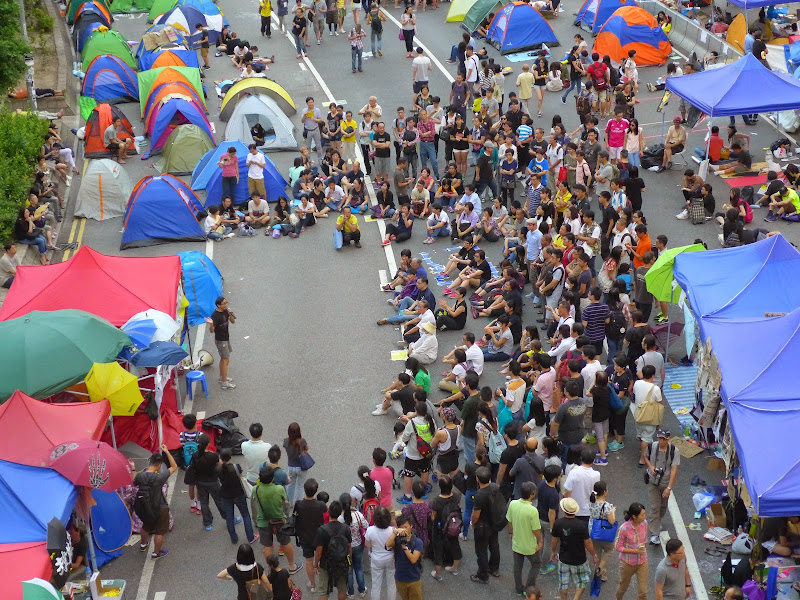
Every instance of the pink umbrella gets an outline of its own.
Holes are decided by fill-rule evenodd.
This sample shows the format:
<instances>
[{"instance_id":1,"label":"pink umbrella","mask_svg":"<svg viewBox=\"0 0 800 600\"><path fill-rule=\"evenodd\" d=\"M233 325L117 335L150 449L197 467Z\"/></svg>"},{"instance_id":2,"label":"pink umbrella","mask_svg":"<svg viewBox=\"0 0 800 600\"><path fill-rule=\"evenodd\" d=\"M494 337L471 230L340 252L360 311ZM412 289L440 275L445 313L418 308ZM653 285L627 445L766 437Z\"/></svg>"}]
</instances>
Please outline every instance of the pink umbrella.
<instances>
[{"instance_id":1,"label":"pink umbrella","mask_svg":"<svg viewBox=\"0 0 800 600\"><path fill-rule=\"evenodd\" d=\"M133 483L127 459L119 452L106 443L89 439L79 439L73 441L60 444L52 448L46 466L55 470L76 485L108 491L112 491Z\"/></svg>"}]
</instances>

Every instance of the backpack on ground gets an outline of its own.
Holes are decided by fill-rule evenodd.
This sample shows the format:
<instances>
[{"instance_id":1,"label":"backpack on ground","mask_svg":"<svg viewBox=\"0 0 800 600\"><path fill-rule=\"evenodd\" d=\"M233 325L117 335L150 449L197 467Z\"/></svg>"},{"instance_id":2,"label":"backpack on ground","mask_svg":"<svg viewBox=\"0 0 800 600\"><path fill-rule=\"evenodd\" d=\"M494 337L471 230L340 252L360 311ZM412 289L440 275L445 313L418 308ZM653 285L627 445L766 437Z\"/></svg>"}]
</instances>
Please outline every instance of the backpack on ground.
<instances>
[{"instance_id":1,"label":"backpack on ground","mask_svg":"<svg viewBox=\"0 0 800 600\"><path fill-rule=\"evenodd\" d=\"M183 456L184 464L187 469L192 465L195 453L197 452L198 445L196 440L188 440L183 443Z\"/></svg>"},{"instance_id":2,"label":"backpack on ground","mask_svg":"<svg viewBox=\"0 0 800 600\"><path fill-rule=\"evenodd\" d=\"M689 214L692 224L701 224L705 222L705 209L703 199L698 197L692 199L689 209Z\"/></svg>"},{"instance_id":3,"label":"backpack on ground","mask_svg":"<svg viewBox=\"0 0 800 600\"><path fill-rule=\"evenodd\" d=\"M424 440L419 434L417 430L416 424L412 421L411 421L416 439L417 451L423 459L431 458L433 454L433 450L431 446L428 441Z\"/></svg>"},{"instance_id":4,"label":"backpack on ground","mask_svg":"<svg viewBox=\"0 0 800 600\"><path fill-rule=\"evenodd\" d=\"M133 505L133 509L136 515L140 518L143 523L149 524L155 522L159 515L159 511L156 506L154 495L153 483L144 481L138 486Z\"/></svg>"},{"instance_id":5,"label":"backpack on ground","mask_svg":"<svg viewBox=\"0 0 800 600\"><path fill-rule=\"evenodd\" d=\"M503 436L499 431L496 432L492 431L487 422L483 420L483 425L489 430L489 434L487 437L486 443L488 451L488 456L491 463L498 464L500 463L500 459L502 452L506 449L507 445Z\"/></svg>"},{"instance_id":6,"label":"backpack on ground","mask_svg":"<svg viewBox=\"0 0 800 600\"><path fill-rule=\"evenodd\" d=\"M350 560L349 543L346 534L349 530L348 526L337 521L323 525L330 537L326 551L325 568L329 573L329 585L336 580L337 576L347 575L350 567Z\"/></svg>"},{"instance_id":7,"label":"backpack on ground","mask_svg":"<svg viewBox=\"0 0 800 600\"><path fill-rule=\"evenodd\" d=\"M491 496L490 495L491 521L493 529L498 532L504 529L507 524L506 513L507 515L507 505L506 500L499 487L497 484L490 484Z\"/></svg>"},{"instance_id":8,"label":"backpack on ground","mask_svg":"<svg viewBox=\"0 0 800 600\"><path fill-rule=\"evenodd\" d=\"M367 521L369 525L374 525L374 513L376 509L380 506L379 502L377 498L373 498L363 499L362 497L361 510L363 515Z\"/></svg>"},{"instance_id":9,"label":"backpack on ground","mask_svg":"<svg viewBox=\"0 0 800 600\"><path fill-rule=\"evenodd\" d=\"M445 518L441 520L442 526L442 532L446 538L456 538L461 534L463 525L461 509L457 503L451 502L447 507L447 511L445 514Z\"/></svg>"}]
</instances>

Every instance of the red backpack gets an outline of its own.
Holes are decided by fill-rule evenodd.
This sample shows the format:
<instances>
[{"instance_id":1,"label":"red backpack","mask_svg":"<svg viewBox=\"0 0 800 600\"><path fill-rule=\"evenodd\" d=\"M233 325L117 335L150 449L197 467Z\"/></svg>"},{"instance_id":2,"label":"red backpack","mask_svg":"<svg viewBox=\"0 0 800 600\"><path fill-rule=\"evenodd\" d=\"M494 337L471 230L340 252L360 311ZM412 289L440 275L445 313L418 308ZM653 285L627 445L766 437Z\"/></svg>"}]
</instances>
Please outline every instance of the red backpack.
<instances>
[{"instance_id":1,"label":"red backpack","mask_svg":"<svg viewBox=\"0 0 800 600\"><path fill-rule=\"evenodd\" d=\"M592 64L590 73L594 87L599 91L603 91L607 89L607 85L608 83L605 77L605 74L607 67L605 63L597 61Z\"/></svg>"},{"instance_id":2,"label":"red backpack","mask_svg":"<svg viewBox=\"0 0 800 600\"><path fill-rule=\"evenodd\" d=\"M376 509L380 506L379 502L377 498L364 498L362 505L362 513L370 526L374 524L374 513Z\"/></svg>"}]
</instances>

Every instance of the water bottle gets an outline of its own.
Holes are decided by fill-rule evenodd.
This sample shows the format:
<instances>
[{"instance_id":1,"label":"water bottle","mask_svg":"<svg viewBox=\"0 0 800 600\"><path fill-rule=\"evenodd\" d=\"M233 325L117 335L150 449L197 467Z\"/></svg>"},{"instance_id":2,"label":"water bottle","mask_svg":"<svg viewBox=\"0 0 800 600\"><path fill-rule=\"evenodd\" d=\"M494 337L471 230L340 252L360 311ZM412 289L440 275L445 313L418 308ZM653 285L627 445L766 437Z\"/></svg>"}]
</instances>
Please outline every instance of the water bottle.
<instances>
[{"instance_id":1,"label":"water bottle","mask_svg":"<svg viewBox=\"0 0 800 600\"><path fill-rule=\"evenodd\" d=\"M690 424L686 422L684 432L684 436L686 439L690 439L691 435L690 428Z\"/></svg>"},{"instance_id":2,"label":"water bottle","mask_svg":"<svg viewBox=\"0 0 800 600\"><path fill-rule=\"evenodd\" d=\"M87 564L86 571L86 579L87 583L91 580L92 574L92 570L90 566L88 565Z\"/></svg>"}]
</instances>

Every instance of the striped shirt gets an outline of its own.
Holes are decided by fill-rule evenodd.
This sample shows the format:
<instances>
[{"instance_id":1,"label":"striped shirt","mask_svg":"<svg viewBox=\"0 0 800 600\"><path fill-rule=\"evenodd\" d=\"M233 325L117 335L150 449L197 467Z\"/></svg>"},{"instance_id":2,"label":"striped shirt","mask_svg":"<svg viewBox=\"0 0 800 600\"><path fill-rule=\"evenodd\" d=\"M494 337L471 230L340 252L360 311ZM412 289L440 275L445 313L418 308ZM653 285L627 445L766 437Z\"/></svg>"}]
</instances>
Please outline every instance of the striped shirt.
<instances>
[{"instance_id":1,"label":"striped shirt","mask_svg":"<svg viewBox=\"0 0 800 600\"><path fill-rule=\"evenodd\" d=\"M532 128L528 124L523 124L518 127L517 131L517 135L519 142L523 142L531 137L533 132Z\"/></svg>"}]
</instances>

